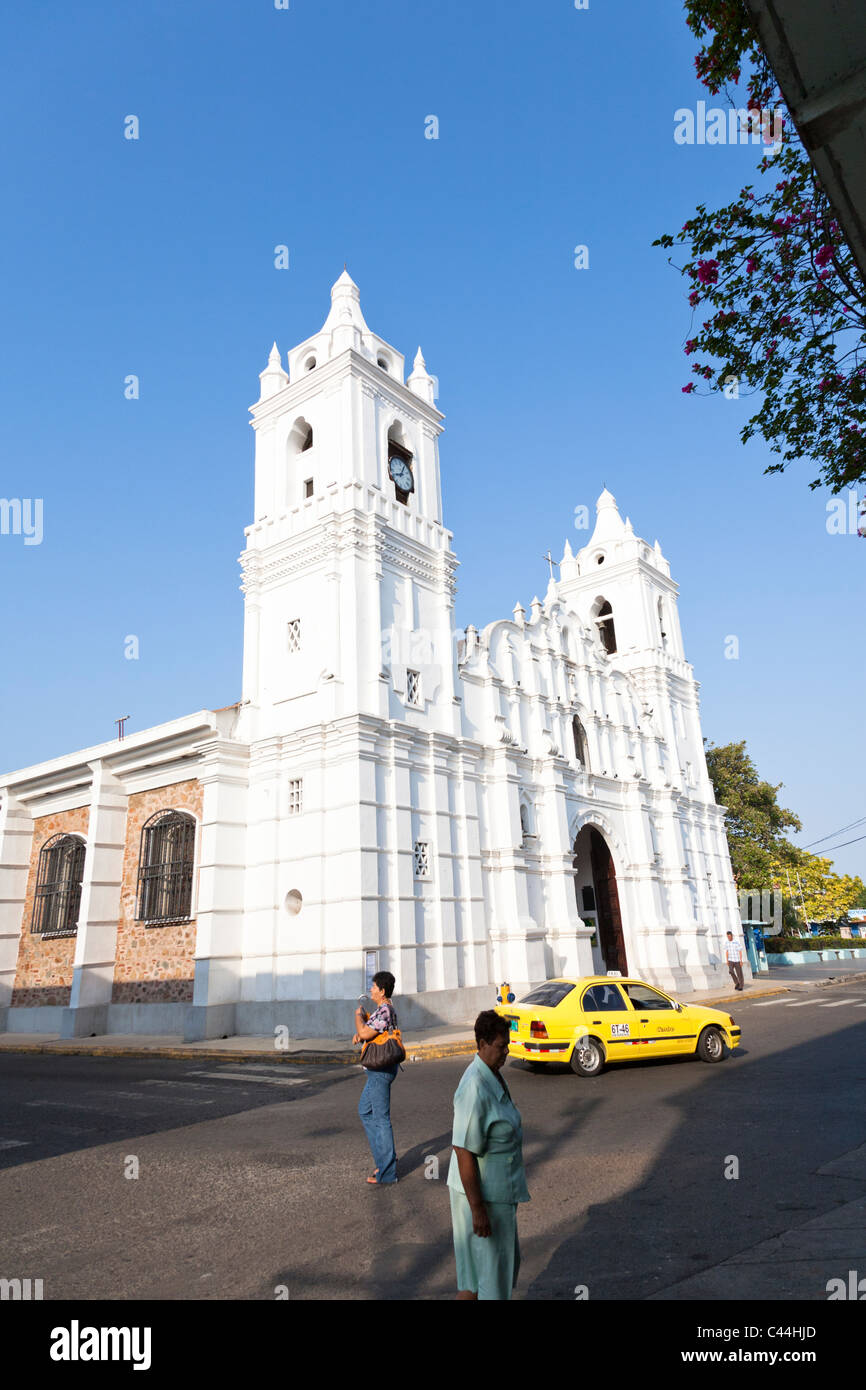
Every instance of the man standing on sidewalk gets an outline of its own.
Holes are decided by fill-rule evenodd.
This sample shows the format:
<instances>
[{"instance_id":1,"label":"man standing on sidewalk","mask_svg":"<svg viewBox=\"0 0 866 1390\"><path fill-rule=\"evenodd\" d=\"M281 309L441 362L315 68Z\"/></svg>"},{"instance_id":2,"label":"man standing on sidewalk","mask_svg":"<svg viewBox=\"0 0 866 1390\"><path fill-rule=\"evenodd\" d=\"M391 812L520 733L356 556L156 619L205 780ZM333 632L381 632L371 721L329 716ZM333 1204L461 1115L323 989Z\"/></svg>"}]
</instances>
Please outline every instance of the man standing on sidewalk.
<instances>
[{"instance_id":1,"label":"man standing on sidewalk","mask_svg":"<svg viewBox=\"0 0 866 1390\"><path fill-rule=\"evenodd\" d=\"M741 940L735 940L732 932L728 930L725 953L731 978L737 991L742 991L744 987L744 980L742 963L744 958L744 947Z\"/></svg>"}]
</instances>

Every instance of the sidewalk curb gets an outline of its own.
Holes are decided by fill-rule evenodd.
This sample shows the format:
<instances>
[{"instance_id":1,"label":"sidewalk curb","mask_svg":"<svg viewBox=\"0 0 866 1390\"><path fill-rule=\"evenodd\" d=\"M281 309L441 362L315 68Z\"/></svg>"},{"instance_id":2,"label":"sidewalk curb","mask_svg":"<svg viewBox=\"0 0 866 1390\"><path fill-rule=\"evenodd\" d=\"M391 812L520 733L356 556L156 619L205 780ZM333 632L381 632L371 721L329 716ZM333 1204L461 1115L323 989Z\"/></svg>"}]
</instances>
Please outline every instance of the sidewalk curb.
<instances>
[{"instance_id":1,"label":"sidewalk curb","mask_svg":"<svg viewBox=\"0 0 866 1390\"><path fill-rule=\"evenodd\" d=\"M698 1007L714 1008L718 1004L738 1002L747 1002L752 999L763 998L785 993L792 992L790 986L777 986L773 988L743 991L743 997L741 1001L739 993L733 993L710 1000L703 1000Z\"/></svg>"},{"instance_id":2,"label":"sidewalk curb","mask_svg":"<svg viewBox=\"0 0 866 1390\"><path fill-rule=\"evenodd\" d=\"M360 1054L353 1050L318 1051L314 1049L298 1051L201 1048L192 1043L188 1047L100 1045L56 1042L0 1044L0 1058L6 1054L84 1056L116 1058L180 1060L189 1061L263 1062L308 1065L360 1066ZM866 971L818 981L793 981L789 984L774 984L769 989L755 988L750 990L701 1001L699 1007L713 1008L727 1003L742 1002L795 992L797 984L812 988L825 988L866 979ZM468 1055L476 1051L474 1035L448 1042L407 1044L407 1063Z\"/></svg>"},{"instance_id":3,"label":"sidewalk curb","mask_svg":"<svg viewBox=\"0 0 866 1390\"><path fill-rule=\"evenodd\" d=\"M354 1051L327 1052L307 1051L295 1053L284 1051L269 1052L242 1050L160 1047L87 1046L71 1043L41 1043L37 1044L0 1044L0 1058L6 1054L85 1056L117 1058L197 1061L260 1062L290 1064L360 1066L360 1054ZM474 1037L443 1044L408 1044L406 1062L412 1062L475 1053L476 1045Z\"/></svg>"}]
</instances>

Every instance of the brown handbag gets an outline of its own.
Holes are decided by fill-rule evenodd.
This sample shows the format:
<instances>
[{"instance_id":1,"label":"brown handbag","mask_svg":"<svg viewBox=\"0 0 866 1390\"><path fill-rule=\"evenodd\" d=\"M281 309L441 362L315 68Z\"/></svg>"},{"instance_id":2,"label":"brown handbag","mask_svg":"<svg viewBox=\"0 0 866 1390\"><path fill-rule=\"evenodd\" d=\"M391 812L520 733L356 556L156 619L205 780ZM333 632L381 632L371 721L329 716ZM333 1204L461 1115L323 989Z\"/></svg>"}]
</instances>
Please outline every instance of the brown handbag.
<instances>
[{"instance_id":1,"label":"brown handbag","mask_svg":"<svg viewBox=\"0 0 866 1390\"><path fill-rule=\"evenodd\" d=\"M406 1052L402 1042L401 1030L396 1026L391 1026L365 1042L361 1055L361 1065L370 1070L384 1070L400 1064L406 1060ZM392 1008L391 1017L395 1017Z\"/></svg>"}]
</instances>

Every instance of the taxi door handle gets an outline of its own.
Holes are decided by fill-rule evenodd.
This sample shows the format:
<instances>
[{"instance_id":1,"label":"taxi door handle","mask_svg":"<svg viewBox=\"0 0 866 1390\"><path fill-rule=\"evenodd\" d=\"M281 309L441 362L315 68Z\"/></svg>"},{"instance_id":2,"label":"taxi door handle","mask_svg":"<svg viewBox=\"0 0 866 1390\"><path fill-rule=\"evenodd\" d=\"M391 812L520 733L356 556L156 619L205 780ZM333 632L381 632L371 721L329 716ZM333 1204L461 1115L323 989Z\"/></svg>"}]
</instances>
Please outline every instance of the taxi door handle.
<instances>
[{"instance_id":1,"label":"taxi door handle","mask_svg":"<svg viewBox=\"0 0 866 1390\"><path fill-rule=\"evenodd\" d=\"M601 1025L602 1021L603 1020L592 1020L593 1027L594 1026Z\"/></svg>"},{"instance_id":2,"label":"taxi door handle","mask_svg":"<svg viewBox=\"0 0 866 1390\"><path fill-rule=\"evenodd\" d=\"M643 1023L647 1023L649 1022L648 1018L640 1018L639 1022Z\"/></svg>"}]
</instances>

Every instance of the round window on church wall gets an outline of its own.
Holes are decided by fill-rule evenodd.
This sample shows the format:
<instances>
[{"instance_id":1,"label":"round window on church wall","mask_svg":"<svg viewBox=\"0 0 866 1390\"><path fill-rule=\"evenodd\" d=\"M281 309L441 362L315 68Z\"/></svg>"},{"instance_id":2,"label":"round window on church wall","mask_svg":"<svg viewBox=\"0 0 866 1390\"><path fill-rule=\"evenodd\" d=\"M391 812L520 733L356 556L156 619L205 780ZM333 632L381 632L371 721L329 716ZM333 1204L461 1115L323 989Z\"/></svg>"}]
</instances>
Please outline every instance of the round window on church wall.
<instances>
[{"instance_id":1,"label":"round window on church wall","mask_svg":"<svg viewBox=\"0 0 866 1390\"><path fill-rule=\"evenodd\" d=\"M285 905L286 909L290 915L297 915L301 909L303 900L301 893L297 890L291 890L286 894Z\"/></svg>"}]
</instances>

